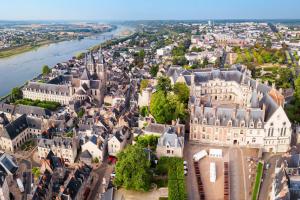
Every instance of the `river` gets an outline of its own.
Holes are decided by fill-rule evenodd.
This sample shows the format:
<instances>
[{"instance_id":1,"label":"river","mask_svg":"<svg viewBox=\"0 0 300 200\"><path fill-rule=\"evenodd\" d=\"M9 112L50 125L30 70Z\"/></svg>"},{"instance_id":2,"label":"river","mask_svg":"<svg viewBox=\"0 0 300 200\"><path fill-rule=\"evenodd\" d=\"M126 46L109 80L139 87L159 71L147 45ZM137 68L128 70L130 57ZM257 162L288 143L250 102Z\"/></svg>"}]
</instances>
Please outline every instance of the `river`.
<instances>
[{"instance_id":1,"label":"river","mask_svg":"<svg viewBox=\"0 0 300 200\"><path fill-rule=\"evenodd\" d=\"M67 61L78 53L85 51L90 47L105 42L109 37L104 38L92 36L93 37L87 37L81 40L73 40L50 44L51 45L46 45L31 51L6 58L0 59L0 97L5 95L9 93L13 87L19 86L23 85L26 81L30 80L41 73L42 67L44 65L54 66L56 63ZM113 31L100 34L100 36L107 35L105 36L113 35L117 35L123 31L127 29L132 29L131 27L123 26L119 26Z\"/></svg>"}]
</instances>

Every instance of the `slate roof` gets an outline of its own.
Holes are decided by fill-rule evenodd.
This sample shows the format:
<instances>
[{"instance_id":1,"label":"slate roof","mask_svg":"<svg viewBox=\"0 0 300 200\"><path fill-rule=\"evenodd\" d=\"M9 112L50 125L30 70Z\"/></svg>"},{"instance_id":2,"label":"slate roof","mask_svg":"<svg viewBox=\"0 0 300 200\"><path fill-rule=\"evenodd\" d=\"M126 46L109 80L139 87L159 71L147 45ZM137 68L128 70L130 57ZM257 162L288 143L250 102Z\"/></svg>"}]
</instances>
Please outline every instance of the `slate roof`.
<instances>
[{"instance_id":1,"label":"slate roof","mask_svg":"<svg viewBox=\"0 0 300 200\"><path fill-rule=\"evenodd\" d=\"M51 187L50 189L51 183L52 175L47 169L42 176L40 176L38 183L38 185L35 190L33 194L32 200L42 200L46 199L46 198L48 194L46 193L50 192L48 191L53 189Z\"/></svg>"},{"instance_id":2,"label":"slate roof","mask_svg":"<svg viewBox=\"0 0 300 200\"><path fill-rule=\"evenodd\" d=\"M83 165L85 166L82 166L74 172L74 176L71 179L63 192L62 199L64 200L70 199L68 198L63 195L70 196L72 200L73 198L74 200L77 195L77 194L83 185L90 175L92 168L87 165Z\"/></svg>"},{"instance_id":3,"label":"slate roof","mask_svg":"<svg viewBox=\"0 0 300 200\"><path fill-rule=\"evenodd\" d=\"M20 114L32 115L38 117L50 117L51 115L51 111L47 109L42 108L34 106L24 105L17 105L15 109L15 113Z\"/></svg>"},{"instance_id":4,"label":"slate roof","mask_svg":"<svg viewBox=\"0 0 300 200\"><path fill-rule=\"evenodd\" d=\"M47 148L49 149L53 145L57 147L67 149L72 148L73 144L73 142L72 138L65 138L59 137L55 137L52 139L40 139L38 145L38 146L43 148Z\"/></svg>"},{"instance_id":5,"label":"slate roof","mask_svg":"<svg viewBox=\"0 0 300 200\"><path fill-rule=\"evenodd\" d=\"M176 133L175 132L174 128L169 127L167 131L160 137L157 145L160 146L167 146L167 145L171 147L176 147L180 148L183 147L183 139L182 137L178 137Z\"/></svg>"},{"instance_id":6,"label":"slate roof","mask_svg":"<svg viewBox=\"0 0 300 200\"><path fill-rule=\"evenodd\" d=\"M21 133L26 129L28 128L28 125L26 116L25 114L21 116L14 121L8 124L3 128L2 135L3 136L12 140L14 139Z\"/></svg>"},{"instance_id":7,"label":"slate roof","mask_svg":"<svg viewBox=\"0 0 300 200\"><path fill-rule=\"evenodd\" d=\"M89 73L86 68L85 68L80 78L82 80L90 80L90 76Z\"/></svg>"},{"instance_id":8,"label":"slate roof","mask_svg":"<svg viewBox=\"0 0 300 200\"><path fill-rule=\"evenodd\" d=\"M89 159L93 158L92 157L92 155L88 152L90 151L86 150L84 151L80 154L80 158Z\"/></svg>"},{"instance_id":9,"label":"slate roof","mask_svg":"<svg viewBox=\"0 0 300 200\"><path fill-rule=\"evenodd\" d=\"M5 114L4 113L0 113L0 124L4 126L7 126L5 125L9 124L9 122Z\"/></svg>"},{"instance_id":10,"label":"slate roof","mask_svg":"<svg viewBox=\"0 0 300 200\"><path fill-rule=\"evenodd\" d=\"M69 86L67 85L60 85L54 84L42 83L34 82L30 82L23 88L25 89L29 89L39 91L39 90L43 91L52 92L57 93L55 92L64 93L69 93Z\"/></svg>"},{"instance_id":11,"label":"slate roof","mask_svg":"<svg viewBox=\"0 0 300 200\"><path fill-rule=\"evenodd\" d=\"M14 111L14 107L16 106L13 105L4 103L0 103L0 111L3 112L8 113L12 113Z\"/></svg>"},{"instance_id":12,"label":"slate roof","mask_svg":"<svg viewBox=\"0 0 300 200\"><path fill-rule=\"evenodd\" d=\"M6 173L11 174L15 174L18 169L18 165L13 161L11 156L5 153L0 156L0 164L6 172Z\"/></svg>"}]
</instances>

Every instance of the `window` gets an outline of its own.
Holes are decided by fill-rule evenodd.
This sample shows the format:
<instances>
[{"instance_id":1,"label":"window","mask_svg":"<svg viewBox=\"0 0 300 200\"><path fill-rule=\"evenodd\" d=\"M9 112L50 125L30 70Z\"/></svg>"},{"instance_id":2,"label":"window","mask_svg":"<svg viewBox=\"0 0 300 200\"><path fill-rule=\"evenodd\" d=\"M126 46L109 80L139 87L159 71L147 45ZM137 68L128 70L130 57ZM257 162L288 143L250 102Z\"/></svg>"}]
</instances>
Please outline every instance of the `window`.
<instances>
[{"instance_id":1,"label":"window","mask_svg":"<svg viewBox=\"0 0 300 200\"><path fill-rule=\"evenodd\" d=\"M241 127L244 127L245 125L245 121L241 121Z\"/></svg>"},{"instance_id":2,"label":"window","mask_svg":"<svg viewBox=\"0 0 300 200\"><path fill-rule=\"evenodd\" d=\"M257 128L261 128L262 124L263 123L259 122L258 121Z\"/></svg>"},{"instance_id":3,"label":"window","mask_svg":"<svg viewBox=\"0 0 300 200\"><path fill-rule=\"evenodd\" d=\"M228 122L228 126L232 127L230 126L232 126L232 121L230 119Z\"/></svg>"},{"instance_id":4,"label":"window","mask_svg":"<svg viewBox=\"0 0 300 200\"><path fill-rule=\"evenodd\" d=\"M170 150L167 150L167 154L170 154Z\"/></svg>"},{"instance_id":5,"label":"window","mask_svg":"<svg viewBox=\"0 0 300 200\"><path fill-rule=\"evenodd\" d=\"M256 142L256 138L252 138L252 143L255 143Z\"/></svg>"}]
</instances>

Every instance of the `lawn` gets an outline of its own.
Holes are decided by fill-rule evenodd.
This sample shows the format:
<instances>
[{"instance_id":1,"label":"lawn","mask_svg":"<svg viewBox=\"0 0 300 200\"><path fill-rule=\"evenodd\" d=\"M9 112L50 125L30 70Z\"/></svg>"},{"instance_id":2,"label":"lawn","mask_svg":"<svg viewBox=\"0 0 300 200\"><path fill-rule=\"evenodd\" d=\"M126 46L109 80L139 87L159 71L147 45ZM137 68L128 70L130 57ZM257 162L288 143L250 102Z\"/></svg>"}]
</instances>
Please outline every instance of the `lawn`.
<instances>
[{"instance_id":1,"label":"lawn","mask_svg":"<svg viewBox=\"0 0 300 200\"><path fill-rule=\"evenodd\" d=\"M27 141L21 145L21 150L25 151L29 151L30 150L35 146L35 142L33 140L29 140Z\"/></svg>"},{"instance_id":2,"label":"lawn","mask_svg":"<svg viewBox=\"0 0 300 200\"><path fill-rule=\"evenodd\" d=\"M257 168L257 172L255 180L255 184L253 190L252 196L252 200L256 200L258 199L259 189L260 191L261 180L263 172L263 163L261 162L259 162Z\"/></svg>"},{"instance_id":3,"label":"lawn","mask_svg":"<svg viewBox=\"0 0 300 200\"><path fill-rule=\"evenodd\" d=\"M28 99L21 99L19 100L18 100L14 103L17 104L26 105L39 107L44 108L49 110L54 111L61 106L60 103L57 102L47 101L34 100Z\"/></svg>"}]
</instances>

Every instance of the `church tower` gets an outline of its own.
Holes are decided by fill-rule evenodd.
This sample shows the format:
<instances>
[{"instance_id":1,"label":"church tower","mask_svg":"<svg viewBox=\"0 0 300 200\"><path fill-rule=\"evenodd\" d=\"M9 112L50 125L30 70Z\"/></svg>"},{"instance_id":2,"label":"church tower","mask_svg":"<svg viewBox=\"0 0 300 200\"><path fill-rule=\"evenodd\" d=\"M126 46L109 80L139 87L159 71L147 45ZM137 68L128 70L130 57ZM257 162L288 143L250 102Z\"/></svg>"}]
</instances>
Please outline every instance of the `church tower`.
<instances>
[{"instance_id":1,"label":"church tower","mask_svg":"<svg viewBox=\"0 0 300 200\"><path fill-rule=\"evenodd\" d=\"M87 68L87 69L92 76L96 71L95 68L95 63L94 58L92 52L88 52L90 53L86 53L85 56L85 64Z\"/></svg>"},{"instance_id":2,"label":"church tower","mask_svg":"<svg viewBox=\"0 0 300 200\"><path fill-rule=\"evenodd\" d=\"M106 84L107 78L107 64L105 63L104 56L103 57L101 46L98 53L98 61L96 65L96 74L98 79L101 80L102 83Z\"/></svg>"}]
</instances>

